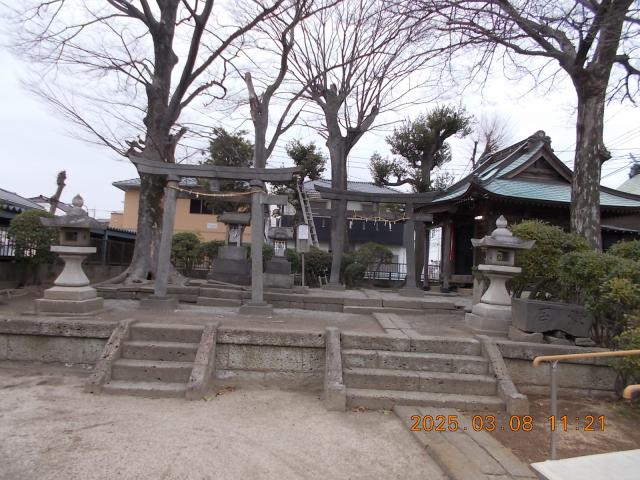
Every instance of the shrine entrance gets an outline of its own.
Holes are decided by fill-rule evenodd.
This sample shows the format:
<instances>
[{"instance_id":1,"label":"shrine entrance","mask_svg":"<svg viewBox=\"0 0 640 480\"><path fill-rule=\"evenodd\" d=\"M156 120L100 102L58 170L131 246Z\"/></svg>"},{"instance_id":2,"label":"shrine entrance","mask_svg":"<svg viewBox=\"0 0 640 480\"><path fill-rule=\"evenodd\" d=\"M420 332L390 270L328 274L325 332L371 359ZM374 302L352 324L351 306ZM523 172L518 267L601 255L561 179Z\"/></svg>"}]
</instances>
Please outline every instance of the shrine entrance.
<instances>
[{"instance_id":1,"label":"shrine entrance","mask_svg":"<svg viewBox=\"0 0 640 480\"><path fill-rule=\"evenodd\" d=\"M144 301L145 306L153 308L176 308L177 298L167 296L172 239L174 226L177 194L179 190L178 185L182 178L200 178L214 180L244 181L249 183L251 199L251 299L240 308L240 313L257 314L267 314L272 312L272 306L264 302L263 267L264 221L264 205L286 204L288 199L287 195L267 195L264 182L277 183L290 182L295 174L301 170L297 167L285 168L258 168L205 165L189 165L169 163L131 155L131 159L140 174L159 175L166 177L167 183L165 190L163 220L154 291L153 295Z\"/></svg>"}]
</instances>

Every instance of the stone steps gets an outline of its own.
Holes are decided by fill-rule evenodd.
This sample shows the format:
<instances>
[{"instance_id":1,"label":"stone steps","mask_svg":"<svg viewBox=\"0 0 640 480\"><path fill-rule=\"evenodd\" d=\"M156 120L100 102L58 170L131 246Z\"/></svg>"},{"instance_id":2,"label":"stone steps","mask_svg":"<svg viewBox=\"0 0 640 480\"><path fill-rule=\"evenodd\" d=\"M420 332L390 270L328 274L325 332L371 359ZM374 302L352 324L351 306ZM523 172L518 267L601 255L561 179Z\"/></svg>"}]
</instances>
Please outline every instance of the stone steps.
<instances>
[{"instance_id":1,"label":"stone steps","mask_svg":"<svg viewBox=\"0 0 640 480\"><path fill-rule=\"evenodd\" d=\"M102 386L102 391L107 394L118 395L125 395L156 398L185 398L186 388L186 383L171 383L149 382L112 381Z\"/></svg>"},{"instance_id":2,"label":"stone steps","mask_svg":"<svg viewBox=\"0 0 640 480\"><path fill-rule=\"evenodd\" d=\"M189 379L194 362L179 362L129 359L124 358L115 361L112 368L112 379L118 381L143 382L182 383L186 384Z\"/></svg>"},{"instance_id":3,"label":"stone steps","mask_svg":"<svg viewBox=\"0 0 640 480\"><path fill-rule=\"evenodd\" d=\"M203 331L203 327L199 325L167 324L152 323L135 323L131 328L131 340L176 342L185 343L199 343Z\"/></svg>"},{"instance_id":4,"label":"stone steps","mask_svg":"<svg viewBox=\"0 0 640 480\"><path fill-rule=\"evenodd\" d=\"M148 323L135 323L130 328L129 337L123 341L120 357L114 360L111 366L110 381L102 386L102 391L109 394L141 396L157 398L162 397L184 398L187 392L187 386L191 376L204 328L203 326L195 325Z\"/></svg>"},{"instance_id":5,"label":"stone steps","mask_svg":"<svg viewBox=\"0 0 640 480\"><path fill-rule=\"evenodd\" d=\"M348 407L364 406L370 409L390 409L397 405L423 406L456 408L469 411L501 411L505 409L504 401L495 396L471 395L408 391L347 388L346 393Z\"/></svg>"},{"instance_id":6,"label":"stone steps","mask_svg":"<svg viewBox=\"0 0 640 480\"><path fill-rule=\"evenodd\" d=\"M493 376L444 372L364 368L348 368L343 371L344 384L349 388L381 390L389 390L411 392L415 391L432 393L465 394L472 392L476 395L496 395L496 380Z\"/></svg>"},{"instance_id":7,"label":"stone steps","mask_svg":"<svg viewBox=\"0 0 640 480\"><path fill-rule=\"evenodd\" d=\"M198 348L198 344L194 343L166 342L162 341L124 341L123 346L122 357L127 359L172 361L193 362Z\"/></svg>"},{"instance_id":8,"label":"stone steps","mask_svg":"<svg viewBox=\"0 0 640 480\"><path fill-rule=\"evenodd\" d=\"M342 350L343 367L348 368L380 368L404 370L431 371L472 374L486 374L488 370L488 362L484 357L469 355L456 355L436 353L407 352L384 351L357 349Z\"/></svg>"},{"instance_id":9,"label":"stone steps","mask_svg":"<svg viewBox=\"0 0 640 480\"><path fill-rule=\"evenodd\" d=\"M384 335L374 335L363 333L345 333L341 335L341 344L343 349L358 349L392 351L407 352L436 353L451 355L468 355L477 356L481 355L481 346L478 340L471 338L467 338L436 336L424 336L420 335L410 338L406 336Z\"/></svg>"}]
</instances>

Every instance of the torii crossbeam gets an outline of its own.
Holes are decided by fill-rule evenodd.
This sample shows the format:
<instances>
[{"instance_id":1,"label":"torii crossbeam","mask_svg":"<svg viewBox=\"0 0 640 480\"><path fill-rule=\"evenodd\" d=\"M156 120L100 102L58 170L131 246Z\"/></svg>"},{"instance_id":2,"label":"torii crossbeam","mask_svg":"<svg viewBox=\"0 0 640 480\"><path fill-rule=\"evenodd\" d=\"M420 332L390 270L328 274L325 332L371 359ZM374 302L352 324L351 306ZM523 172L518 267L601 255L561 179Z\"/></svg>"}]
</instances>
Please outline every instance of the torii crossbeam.
<instances>
[{"instance_id":1,"label":"torii crossbeam","mask_svg":"<svg viewBox=\"0 0 640 480\"><path fill-rule=\"evenodd\" d=\"M354 192L319 186L315 186L316 190L323 199L340 201L341 205L337 211L339 212L337 226L338 236L342 237L346 226L346 218L341 212L345 211L342 204L349 201L362 202L404 204L407 218L404 225L403 239L407 258L406 262L407 266L406 284L398 293L403 296L423 296L423 291L417 288L415 277L415 247L414 230L416 221L424 222L433 220L432 214L415 214L414 209L416 204L427 204L431 203L437 192L414 193L376 193ZM336 276L332 268L330 284L339 285L339 270Z\"/></svg>"}]
</instances>

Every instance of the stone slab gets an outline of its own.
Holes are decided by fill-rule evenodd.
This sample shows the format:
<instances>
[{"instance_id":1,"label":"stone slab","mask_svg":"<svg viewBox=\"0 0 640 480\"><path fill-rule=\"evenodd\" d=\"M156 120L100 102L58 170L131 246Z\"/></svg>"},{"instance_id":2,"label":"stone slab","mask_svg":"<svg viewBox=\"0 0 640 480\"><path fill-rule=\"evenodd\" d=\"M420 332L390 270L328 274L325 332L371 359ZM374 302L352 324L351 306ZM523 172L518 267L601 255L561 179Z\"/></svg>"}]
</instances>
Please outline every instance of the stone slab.
<instances>
[{"instance_id":1,"label":"stone slab","mask_svg":"<svg viewBox=\"0 0 640 480\"><path fill-rule=\"evenodd\" d=\"M275 258L265 263L265 273L277 274L290 275L291 273L291 265L286 259L282 258Z\"/></svg>"},{"instance_id":2,"label":"stone slab","mask_svg":"<svg viewBox=\"0 0 640 480\"><path fill-rule=\"evenodd\" d=\"M382 307L382 299L370 298L350 298L348 297L344 299L344 306L361 306L378 307Z\"/></svg>"},{"instance_id":3,"label":"stone slab","mask_svg":"<svg viewBox=\"0 0 640 480\"><path fill-rule=\"evenodd\" d=\"M218 330L218 344L225 344L267 345L276 346L288 346L318 348L324 349L325 345L324 333L320 332L287 330L288 331L280 331L256 329L247 329L232 327L221 326Z\"/></svg>"},{"instance_id":4,"label":"stone slab","mask_svg":"<svg viewBox=\"0 0 640 480\"><path fill-rule=\"evenodd\" d=\"M104 309L104 300L100 297L96 298L76 301L70 300L60 300L38 299L35 302L36 312L45 314L50 313L60 314L83 315L96 313Z\"/></svg>"},{"instance_id":5,"label":"stone slab","mask_svg":"<svg viewBox=\"0 0 640 480\"><path fill-rule=\"evenodd\" d=\"M197 297L197 305L209 306L232 307L237 307L241 306L241 300L233 298L219 298L201 297Z\"/></svg>"},{"instance_id":6,"label":"stone slab","mask_svg":"<svg viewBox=\"0 0 640 480\"><path fill-rule=\"evenodd\" d=\"M465 313L465 323L477 332L492 334L498 334L503 335L508 333L509 322L507 321L491 317L480 316L473 313Z\"/></svg>"},{"instance_id":7,"label":"stone slab","mask_svg":"<svg viewBox=\"0 0 640 480\"><path fill-rule=\"evenodd\" d=\"M44 291L44 298L50 300L69 300L78 301L91 299L97 297L97 290L90 286L72 287L55 286Z\"/></svg>"},{"instance_id":8,"label":"stone slab","mask_svg":"<svg viewBox=\"0 0 640 480\"><path fill-rule=\"evenodd\" d=\"M534 332L546 332L556 330L561 330L575 337L589 337L592 321L592 319L584 308L578 305L563 304L556 302L547 302L527 299L515 298L513 301L513 325L525 331Z\"/></svg>"},{"instance_id":9,"label":"stone slab","mask_svg":"<svg viewBox=\"0 0 640 480\"><path fill-rule=\"evenodd\" d=\"M361 333L343 333L341 337L342 349L349 349L382 350L403 351L410 351L410 340L408 336L404 335L373 335Z\"/></svg>"},{"instance_id":10,"label":"stone slab","mask_svg":"<svg viewBox=\"0 0 640 480\"><path fill-rule=\"evenodd\" d=\"M246 260L248 252L247 253L247 248L240 246L227 245L225 246L221 246L218 251L218 257L216 260L216 262L222 259L237 260Z\"/></svg>"},{"instance_id":11,"label":"stone slab","mask_svg":"<svg viewBox=\"0 0 640 480\"><path fill-rule=\"evenodd\" d=\"M147 310L165 311L169 310L173 310L177 309L178 305L178 299L172 296L158 297L153 295L146 298L140 299L140 309Z\"/></svg>"},{"instance_id":12,"label":"stone slab","mask_svg":"<svg viewBox=\"0 0 640 480\"><path fill-rule=\"evenodd\" d=\"M424 297L424 292L422 289L409 287L405 287L398 290L398 295L402 297L415 297L419 298Z\"/></svg>"},{"instance_id":13,"label":"stone slab","mask_svg":"<svg viewBox=\"0 0 640 480\"><path fill-rule=\"evenodd\" d=\"M239 311L240 314L245 315L268 316L269 317L273 316L273 306L267 303L255 304L247 303L240 306Z\"/></svg>"},{"instance_id":14,"label":"stone slab","mask_svg":"<svg viewBox=\"0 0 640 480\"><path fill-rule=\"evenodd\" d=\"M267 272L268 273L264 273L264 286L267 288L280 288L287 289L293 287L293 279L292 275L288 274L284 274Z\"/></svg>"},{"instance_id":15,"label":"stone slab","mask_svg":"<svg viewBox=\"0 0 640 480\"><path fill-rule=\"evenodd\" d=\"M541 333L526 332L521 330L517 327L509 326L508 334L508 338L513 341L523 342L538 343L543 343L543 334Z\"/></svg>"},{"instance_id":16,"label":"stone slab","mask_svg":"<svg viewBox=\"0 0 640 480\"><path fill-rule=\"evenodd\" d=\"M0 319L0 333L18 335L40 335L44 336L94 338L106 339L109 338L117 323L112 321L81 320L63 319L31 318L19 318L15 319Z\"/></svg>"}]
</instances>

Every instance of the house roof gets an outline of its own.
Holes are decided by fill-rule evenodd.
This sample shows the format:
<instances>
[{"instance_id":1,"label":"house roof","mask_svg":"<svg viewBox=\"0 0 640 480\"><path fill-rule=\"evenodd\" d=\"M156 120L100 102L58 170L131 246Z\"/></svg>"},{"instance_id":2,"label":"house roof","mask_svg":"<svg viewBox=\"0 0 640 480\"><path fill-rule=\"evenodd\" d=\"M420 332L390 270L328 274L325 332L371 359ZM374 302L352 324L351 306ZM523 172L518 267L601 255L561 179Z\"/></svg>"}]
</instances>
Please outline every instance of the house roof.
<instances>
[{"instance_id":1,"label":"house roof","mask_svg":"<svg viewBox=\"0 0 640 480\"><path fill-rule=\"evenodd\" d=\"M40 195L36 197L30 197L29 200L36 203L40 204L44 204L51 205L51 197ZM58 209L65 213L69 212L72 207L73 206L69 204L58 200L57 205L57 209Z\"/></svg>"},{"instance_id":2,"label":"house roof","mask_svg":"<svg viewBox=\"0 0 640 480\"><path fill-rule=\"evenodd\" d=\"M618 190L636 195L640 195L640 163L636 163L631 167L630 177L618 187Z\"/></svg>"},{"instance_id":3,"label":"house roof","mask_svg":"<svg viewBox=\"0 0 640 480\"><path fill-rule=\"evenodd\" d=\"M397 190L389 187L379 186L369 182L347 181L347 191L363 193L383 194L394 193L402 193ZM320 194L316 190L315 186L319 186L331 188L331 179L318 179L304 182L303 187L304 190L310 198L320 198Z\"/></svg>"},{"instance_id":4,"label":"house roof","mask_svg":"<svg viewBox=\"0 0 640 480\"><path fill-rule=\"evenodd\" d=\"M542 203L571 204L571 184L572 172L552 151L550 138L541 130L530 137L482 159L480 164L470 174L446 189L434 199L433 204L440 204L456 202L468 196L472 190L479 190L497 197L526 200ZM600 193L601 208L610 209L626 209L631 208L640 209L640 191L635 195L631 192L626 192L601 186Z\"/></svg>"},{"instance_id":5,"label":"house roof","mask_svg":"<svg viewBox=\"0 0 640 480\"><path fill-rule=\"evenodd\" d=\"M19 213L24 210L38 209L42 209L42 207L36 203L15 193L0 188L0 209Z\"/></svg>"}]
</instances>

